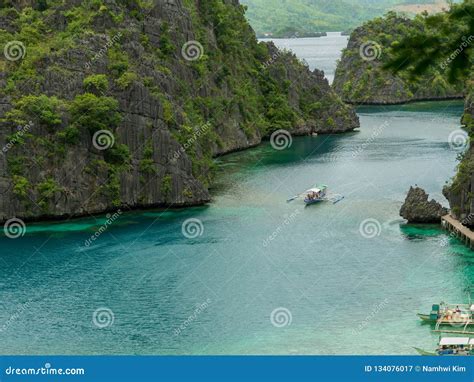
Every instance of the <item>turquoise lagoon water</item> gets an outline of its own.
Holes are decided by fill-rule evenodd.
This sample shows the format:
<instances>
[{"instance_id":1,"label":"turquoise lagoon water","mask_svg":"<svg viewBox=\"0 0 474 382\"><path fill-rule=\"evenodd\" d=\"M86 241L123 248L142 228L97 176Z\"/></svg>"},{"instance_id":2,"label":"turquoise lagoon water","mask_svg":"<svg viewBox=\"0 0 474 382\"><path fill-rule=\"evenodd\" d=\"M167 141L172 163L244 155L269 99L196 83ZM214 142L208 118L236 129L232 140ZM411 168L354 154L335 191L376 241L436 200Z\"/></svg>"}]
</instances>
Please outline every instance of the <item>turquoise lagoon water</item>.
<instances>
[{"instance_id":1,"label":"turquoise lagoon water","mask_svg":"<svg viewBox=\"0 0 474 382\"><path fill-rule=\"evenodd\" d=\"M432 303L442 300L461 302L466 300L465 286L474 282L473 253L434 226L406 226L397 214L409 186L418 183L441 201L440 191L445 181L453 175L457 153L450 148L446 138L457 127L462 104L450 102L412 105L404 107L360 109L361 131L343 135L294 138L292 146L284 151L276 151L267 143L253 150L230 155L219 161L218 180L213 191L213 202L205 207L176 211L154 211L125 213L106 230L92 246L86 247L85 242L105 221L105 217L50 224L30 224L24 237L17 239L0 238L1 353L121 354L412 354L412 346L433 348L437 337L417 321L416 312L427 311ZM345 199L336 205L323 204L305 208L301 202L286 203L287 198L311 185L316 181L327 183L333 191L345 195ZM191 218L202 222L202 235L191 239L182 235L182 223ZM94 312L110 308L108 326L100 329L92 320ZM360 232L361 223L371 218L375 231ZM272 312L279 308L282 313L271 321Z\"/></svg>"},{"instance_id":2,"label":"turquoise lagoon water","mask_svg":"<svg viewBox=\"0 0 474 382\"><path fill-rule=\"evenodd\" d=\"M439 200L444 200L440 193L445 181L454 175L457 153L448 143L449 134L458 129L462 106L458 101L360 109L361 130L350 134L294 138L291 147L279 152L266 143L255 149L227 156L219 160L217 180L212 190L213 200L208 206L177 211L148 211L124 213L89 247L84 243L107 222L105 216L58 223L28 224L26 236L16 239L0 238L0 353L8 354L414 354L413 346L432 349L438 338L417 320L416 313L428 311L432 303L441 301L466 302L466 286L474 282L473 253L435 226L407 226L397 214L410 185L419 184ZM346 199L335 205L327 203L305 208L301 202L286 203L287 198L311 186L316 182L327 183L332 191L344 195ZM196 218L199 236L189 238L182 234L183 223ZM303 57L313 55L314 46L300 52Z\"/></svg>"}]
</instances>

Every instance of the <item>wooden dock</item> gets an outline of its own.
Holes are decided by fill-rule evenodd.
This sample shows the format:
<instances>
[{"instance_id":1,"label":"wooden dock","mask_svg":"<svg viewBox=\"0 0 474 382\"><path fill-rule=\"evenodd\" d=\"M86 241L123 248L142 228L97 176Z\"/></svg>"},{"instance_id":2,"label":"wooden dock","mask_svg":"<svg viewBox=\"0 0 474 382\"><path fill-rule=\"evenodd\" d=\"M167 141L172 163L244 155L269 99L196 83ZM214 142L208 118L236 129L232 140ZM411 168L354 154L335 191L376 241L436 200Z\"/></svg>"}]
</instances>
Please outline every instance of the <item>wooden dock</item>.
<instances>
[{"instance_id":1,"label":"wooden dock","mask_svg":"<svg viewBox=\"0 0 474 382\"><path fill-rule=\"evenodd\" d=\"M465 243L470 249L474 249L474 232L460 223L459 221L450 215L445 215L447 216L442 217L442 227L448 231L454 236Z\"/></svg>"}]
</instances>

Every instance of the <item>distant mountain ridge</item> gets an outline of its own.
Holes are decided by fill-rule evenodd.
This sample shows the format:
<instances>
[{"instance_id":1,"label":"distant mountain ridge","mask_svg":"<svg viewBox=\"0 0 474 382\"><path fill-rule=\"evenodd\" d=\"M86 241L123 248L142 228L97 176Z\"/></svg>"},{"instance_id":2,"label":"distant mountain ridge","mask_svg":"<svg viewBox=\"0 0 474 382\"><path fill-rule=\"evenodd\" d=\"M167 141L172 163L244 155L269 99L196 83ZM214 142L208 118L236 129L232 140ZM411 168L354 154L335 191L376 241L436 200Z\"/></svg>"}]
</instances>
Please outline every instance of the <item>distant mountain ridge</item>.
<instances>
[{"instance_id":1,"label":"distant mountain ridge","mask_svg":"<svg viewBox=\"0 0 474 382\"><path fill-rule=\"evenodd\" d=\"M311 36L314 32L343 31L354 28L371 19L382 15L397 5L440 4L445 0L334 0L330 1L324 0L241 0L242 4L248 7L246 15L255 31L259 37L269 36L276 37L302 37ZM412 9L416 12L416 6Z\"/></svg>"}]
</instances>

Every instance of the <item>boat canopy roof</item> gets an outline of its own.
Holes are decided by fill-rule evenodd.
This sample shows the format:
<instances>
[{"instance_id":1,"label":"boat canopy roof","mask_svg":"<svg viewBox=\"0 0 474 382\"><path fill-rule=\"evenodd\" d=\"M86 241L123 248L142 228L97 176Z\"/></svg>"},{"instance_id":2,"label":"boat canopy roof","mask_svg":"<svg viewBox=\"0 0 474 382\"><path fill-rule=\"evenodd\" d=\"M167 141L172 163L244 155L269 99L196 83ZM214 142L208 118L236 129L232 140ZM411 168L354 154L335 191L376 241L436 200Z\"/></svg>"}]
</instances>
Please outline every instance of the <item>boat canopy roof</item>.
<instances>
[{"instance_id":1,"label":"boat canopy roof","mask_svg":"<svg viewBox=\"0 0 474 382\"><path fill-rule=\"evenodd\" d=\"M470 340L474 340L474 339L470 339L469 337L445 337L440 339L439 345L443 346L456 345L469 345L470 341Z\"/></svg>"},{"instance_id":2,"label":"boat canopy roof","mask_svg":"<svg viewBox=\"0 0 474 382\"><path fill-rule=\"evenodd\" d=\"M325 185L318 185L311 188L304 192L319 192L327 189L329 187Z\"/></svg>"}]
</instances>

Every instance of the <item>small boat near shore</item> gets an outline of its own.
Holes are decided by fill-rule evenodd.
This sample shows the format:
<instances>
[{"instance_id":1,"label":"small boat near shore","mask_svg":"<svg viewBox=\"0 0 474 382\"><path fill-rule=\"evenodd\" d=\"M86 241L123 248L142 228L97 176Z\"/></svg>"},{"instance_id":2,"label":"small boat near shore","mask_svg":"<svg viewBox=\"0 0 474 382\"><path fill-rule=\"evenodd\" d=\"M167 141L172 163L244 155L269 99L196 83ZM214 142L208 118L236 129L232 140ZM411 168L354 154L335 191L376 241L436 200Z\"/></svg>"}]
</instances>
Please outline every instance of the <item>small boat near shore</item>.
<instances>
[{"instance_id":1,"label":"small boat near shore","mask_svg":"<svg viewBox=\"0 0 474 382\"><path fill-rule=\"evenodd\" d=\"M443 302L439 304L433 304L430 314L417 313L418 317L424 322L434 324L438 327L441 325L464 326L474 325L474 304L448 304Z\"/></svg>"},{"instance_id":2,"label":"small boat near shore","mask_svg":"<svg viewBox=\"0 0 474 382\"><path fill-rule=\"evenodd\" d=\"M344 196L337 194L328 194L328 186L324 185L319 185L311 188L299 194L292 197L287 200L288 203L300 198L303 198L305 204L308 205L319 203L325 201L329 201L335 204L344 199Z\"/></svg>"},{"instance_id":3,"label":"small boat near shore","mask_svg":"<svg viewBox=\"0 0 474 382\"><path fill-rule=\"evenodd\" d=\"M304 192L305 196L304 199L304 203L308 205L318 203L322 201L326 200L327 186L323 185L324 186L318 186L320 187L310 189Z\"/></svg>"},{"instance_id":4,"label":"small boat near shore","mask_svg":"<svg viewBox=\"0 0 474 382\"><path fill-rule=\"evenodd\" d=\"M418 348L414 348L420 355L429 356L470 356L474 355L474 339L472 336L474 333L470 332L465 334L461 337L445 336L440 336L438 346L435 352L426 351L422 349Z\"/></svg>"}]
</instances>

